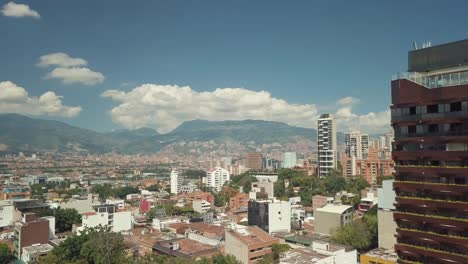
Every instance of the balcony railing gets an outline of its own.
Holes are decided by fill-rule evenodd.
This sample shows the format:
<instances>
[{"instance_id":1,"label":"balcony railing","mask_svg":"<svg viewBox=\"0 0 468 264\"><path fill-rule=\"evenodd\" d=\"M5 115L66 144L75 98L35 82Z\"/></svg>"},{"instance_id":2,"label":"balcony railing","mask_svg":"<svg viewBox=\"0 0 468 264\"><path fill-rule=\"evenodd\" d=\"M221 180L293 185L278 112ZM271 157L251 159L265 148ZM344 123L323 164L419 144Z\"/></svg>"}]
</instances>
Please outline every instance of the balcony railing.
<instances>
[{"instance_id":1,"label":"balcony railing","mask_svg":"<svg viewBox=\"0 0 468 264\"><path fill-rule=\"evenodd\" d=\"M396 229L401 231L408 232L424 234L435 236L443 238L453 239L463 241L464 243L468 243L468 237L458 236L442 234L437 233L429 231L424 231L416 229L412 229L399 227Z\"/></svg>"},{"instance_id":2,"label":"balcony railing","mask_svg":"<svg viewBox=\"0 0 468 264\"><path fill-rule=\"evenodd\" d=\"M426 223L428 219L438 220L435 222L443 222L453 224L462 223L461 225L468 227L468 219L444 216L439 215L421 214L406 212L398 211L394 213L394 217L400 219L405 219L406 217L410 220L421 221L425 219Z\"/></svg>"},{"instance_id":3,"label":"balcony railing","mask_svg":"<svg viewBox=\"0 0 468 264\"><path fill-rule=\"evenodd\" d=\"M423 197L414 196L399 196L396 198L400 199L404 199L420 201L436 202L441 203L455 204L462 205L468 205L468 202L464 201L452 200L447 200L449 199L444 200L440 199Z\"/></svg>"},{"instance_id":4,"label":"balcony railing","mask_svg":"<svg viewBox=\"0 0 468 264\"><path fill-rule=\"evenodd\" d=\"M395 180L394 182L394 186L395 188L399 188L407 190L428 190L434 192L445 192L443 193L452 192L468 192L468 184L443 183L424 182L410 181L400 181Z\"/></svg>"},{"instance_id":5,"label":"balcony railing","mask_svg":"<svg viewBox=\"0 0 468 264\"><path fill-rule=\"evenodd\" d=\"M459 72L442 74L429 76L425 74L420 73L416 72L405 72L403 73L399 73L396 75L392 76L392 80L405 79L409 80L430 89L435 88L441 87L454 86L468 84L468 72Z\"/></svg>"},{"instance_id":6,"label":"balcony railing","mask_svg":"<svg viewBox=\"0 0 468 264\"><path fill-rule=\"evenodd\" d=\"M440 250L428 247L414 245L403 243L396 243L398 244L395 246L400 246L412 248L416 249L420 251L424 251L434 253L436 254L429 254L432 256L437 257L441 257L437 255L439 254L444 255L451 255L455 257L459 260L468 261L468 255L452 252ZM426 254L422 253L425 255L428 255Z\"/></svg>"}]
</instances>

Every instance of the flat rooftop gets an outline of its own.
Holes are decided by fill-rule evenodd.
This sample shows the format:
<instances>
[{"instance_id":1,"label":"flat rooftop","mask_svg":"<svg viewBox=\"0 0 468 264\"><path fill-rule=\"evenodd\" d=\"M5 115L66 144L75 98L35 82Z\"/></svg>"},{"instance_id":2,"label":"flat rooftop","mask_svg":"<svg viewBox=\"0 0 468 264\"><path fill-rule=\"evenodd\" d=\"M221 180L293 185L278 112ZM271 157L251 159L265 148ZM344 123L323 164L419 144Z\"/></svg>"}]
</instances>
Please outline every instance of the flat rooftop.
<instances>
[{"instance_id":1,"label":"flat rooftop","mask_svg":"<svg viewBox=\"0 0 468 264\"><path fill-rule=\"evenodd\" d=\"M326 258L330 258L330 256L327 256L319 253L315 251L310 248L299 248L295 249L290 250L286 253L284 255L281 259L281 263L288 264L304 264L315 263L322 260Z\"/></svg>"},{"instance_id":2,"label":"flat rooftop","mask_svg":"<svg viewBox=\"0 0 468 264\"><path fill-rule=\"evenodd\" d=\"M385 260L393 261L396 262L398 258L397 254L392 250L380 248L376 248L362 255L365 255L370 257L379 258Z\"/></svg>"}]
</instances>

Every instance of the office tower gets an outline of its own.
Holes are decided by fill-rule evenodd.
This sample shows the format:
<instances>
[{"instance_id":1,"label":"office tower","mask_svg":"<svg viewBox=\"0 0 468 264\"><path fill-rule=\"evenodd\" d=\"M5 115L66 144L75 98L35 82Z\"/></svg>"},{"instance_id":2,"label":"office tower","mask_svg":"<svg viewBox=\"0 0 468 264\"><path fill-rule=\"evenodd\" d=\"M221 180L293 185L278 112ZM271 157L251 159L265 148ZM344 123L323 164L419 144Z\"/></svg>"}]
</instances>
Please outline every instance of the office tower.
<instances>
[{"instance_id":1,"label":"office tower","mask_svg":"<svg viewBox=\"0 0 468 264\"><path fill-rule=\"evenodd\" d=\"M215 167L208 171L206 177L206 186L217 192L221 191L221 190L223 186L226 182L230 181L230 173L226 170L220 167Z\"/></svg>"},{"instance_id":2,"label":"office tower","mask_svg":"<svg viewBox=\"0 0 468 264\"><path fill-rule=\"evenodd\" d=\"M263 158L261 153L257 152L251 152L247 153L247 158L246 163L247 168L252 169L250 170L261 171L263 168Z\"/></svg>"},{"instance_id":3,"label":"office tower","mask_svg":"<svg viewBox=\"0 0 468 264\"><path fill-rule=\"evenodd\" d=\"M337 151L336 132L334 119L332 114L322 114L318 120L317 132L318 140L318 174L320 177L327 176L332 169L336 169L337 165Z\"/></svg>"},{"instance_id":4,"label":"office tower","mask_svg":"<svg viewBox=\"0 0 468 264\"><path fill-rule=\"evenodd\" d=\"M283 168L294 168L296 165L297 161L297 157L296 152L285 152L283 155Z\"/></svg>"},{"instance_id":5,"label":"office tower","mask_svg":"<svg viewBox=\"0 0 468 264\"><path fill-rule=\"evenodd\" d=\"M173 169L171 172L170 176L171 190L171 194L177 194L181 191L179 189L183 182L183 179L181 175L179 175L179 171L177 169Z\"/></svg>"},{"instance_id":6,"label":"office tower","mask_svg":"<svg viewBox=\"0 0 468 264\"><path fill-rule=\"evenodd\" d=\"M391 82L392 95L391 118L395 134L393 157L396 163L396 170L394 186L396 194L396 211L393 216L397 224L397 242L395 248L401 263L468 263L468 150L468 39L447 44L410 51L408 55L408 73L400 75Z\"/></svg>"}]
</instances>

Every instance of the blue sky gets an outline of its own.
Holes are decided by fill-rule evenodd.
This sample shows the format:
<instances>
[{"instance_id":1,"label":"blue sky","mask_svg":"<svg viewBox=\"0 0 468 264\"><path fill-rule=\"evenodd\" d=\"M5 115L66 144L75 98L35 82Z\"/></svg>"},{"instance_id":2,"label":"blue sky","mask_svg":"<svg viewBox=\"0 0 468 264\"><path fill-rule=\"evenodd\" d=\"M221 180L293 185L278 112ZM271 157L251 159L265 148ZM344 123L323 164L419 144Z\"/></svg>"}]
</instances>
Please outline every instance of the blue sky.
<instances>
[{"instance_id":1,"label":"blue sky","mask_svg":"<svg viewBox=\"0 0 468 264\"><path fill-rule=\"evenodd\" d=\"M30 10L23 10L0 13L0 59L0 83L0 112L15 112L60 120L75 125L100 131L147 126L166 132L186 120L197 118L214 120L254 118L275 120L306 127L314 127L318 113L329 111L340 116L340 130L352 129L358 119L360 129L374 132L388 130L388 111L390 100L390 80L393 73L406 70L407 54L414 41L432 40L432 45L468 38L468 2L462 0L442 1L287 1L178 1L54 1L42 0L38 1L13 1L29 6ZM46 66L37 67L41 56L58 52L87 61L71 67L85 68L104 77L85 81L77 81L81 76L69 76L69 66L50 63ZM2 102L2 93L17 91L20 86L29 94L21 102L30 106ZM55 97L49 93L48 100L35 98L51 90ZM239 89L213 91L218 88L243 88ZM9 1L0 1L4 11ZM53 72L61 67L64 72Z\"/></svg>"}]
</instances>

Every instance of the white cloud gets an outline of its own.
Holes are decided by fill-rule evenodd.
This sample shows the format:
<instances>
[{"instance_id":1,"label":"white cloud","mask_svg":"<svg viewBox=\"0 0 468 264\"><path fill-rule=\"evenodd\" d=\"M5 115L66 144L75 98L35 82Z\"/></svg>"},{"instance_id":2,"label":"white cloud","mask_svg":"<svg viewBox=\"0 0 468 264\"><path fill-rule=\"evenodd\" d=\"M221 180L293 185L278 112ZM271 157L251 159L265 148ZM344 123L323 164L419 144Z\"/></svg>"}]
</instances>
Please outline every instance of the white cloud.
<instances>
[{"instance_id":1,"label":"white cloud","mask_svg":"<svg viewBox=\"0 0 468 264\"><path fill-rule=\"evenodd\" d=\"M102 73L93 71L88 68L82 67L75 67L67 68L59 67L54 69L45 76L46 79L57 79L61 80L64 84L81 83L87 85L93 85L98 84L103 82L105 78Z\"/></svg>"},{"instance_id":2,"label":"white cloud","mask_svg":"<svg viewBox=\"0 0 468 264\"><path fill-rule=\"evenodd\" d=\"M0 113L14 113L32 115L44 115L68 117L73 117L78 115L82 110L80 106L72 107L63 105L62 98L51 91L45 93L38 97L30 97L25 89L10 81L2 81L0 84Z\"/></svg>"},{"instance_id":3,"label":"white cloud","mask_svg":"<svg viewBox=\"0 0 468 264\"><path fill-rule=\"evenodd\" d=\"M17 4L13 2L9 2L2 7L4 8L0 11L2 12L4 16L11 17L27 17L40 18L40 16L38 12L34 10L31 9L28 5L22 4Z\"/></svg>"},{"instance_id":4,"label":"white cloud","mask_svg":"<svg viewBox=\"0 0 468 264\"><path fill-rule=\"evenodd\" d=\"M83 59L78 57L74 58L63 52L59 52L57 53L53 53L41 56L38 63L36 65L43 68L50 66L57 66L47 74L44 78L47 79L59 79L65 84L79 83L90 86L102 83L105 79L105 77L102 73L94 71L89 68L83 66L87 66L87 61Z\"/></svg>"},{"instance_id":5,"label":"white cloud","mask_svg":"<svg viewBox=\"0 0 468 264\"><path fill-rule=\"evenodd\" d=\"M127 92L115 90L108 90L103 93L103 97L110 98L119 104L110 111L113 121L127 128L133 129L147 126L156 128L161 133L169 132L185 121L196 119L213 120L232 120L255 119L284 122L294 126L307 127L316 127L317 119L319 115L315 104L293 104L281 99L272 97L270 93L263 91L258 92L242 88L219 88L213 91L199 92L193 90L187 86L148 84L144 84ZM388 128L388 124L384 124L383 115L370 113L362 116L353 114L349 105L346 112L340 109L343 113L336 113L338 126L345 128L358 122L364 122L363 126L384 131L382 127ZM374 126L376 123L379 127Z\"/></svg>"},{"instance_id":6,"label":"white cloud","mask_svg":"<svg viewBox=\"0 0 468 264\"><path fill-rule=\"evenodd\" d=\"M339 105L344 105L342 106L350 105L354 105L359 103L361 101L357 98L353 98L355 97L347 96L349 97L345 97L338 100L337 103Z\"/></svg>"},{"instance_id":7,"label":"white cloud","mask_svg":"<svg viewBox=\"0 0 468 264\"><path fill-rule=\"evenodd\" d=\"M63 67L71 67L82 66L87 65L87 61L81 58L73 58L68 55L68 54L61 52L57 52L59 53L53 53L41 56L38 63L37 62L37 66L42 67L46 67L52 65Z\"/></svg>"}]
</instances>

